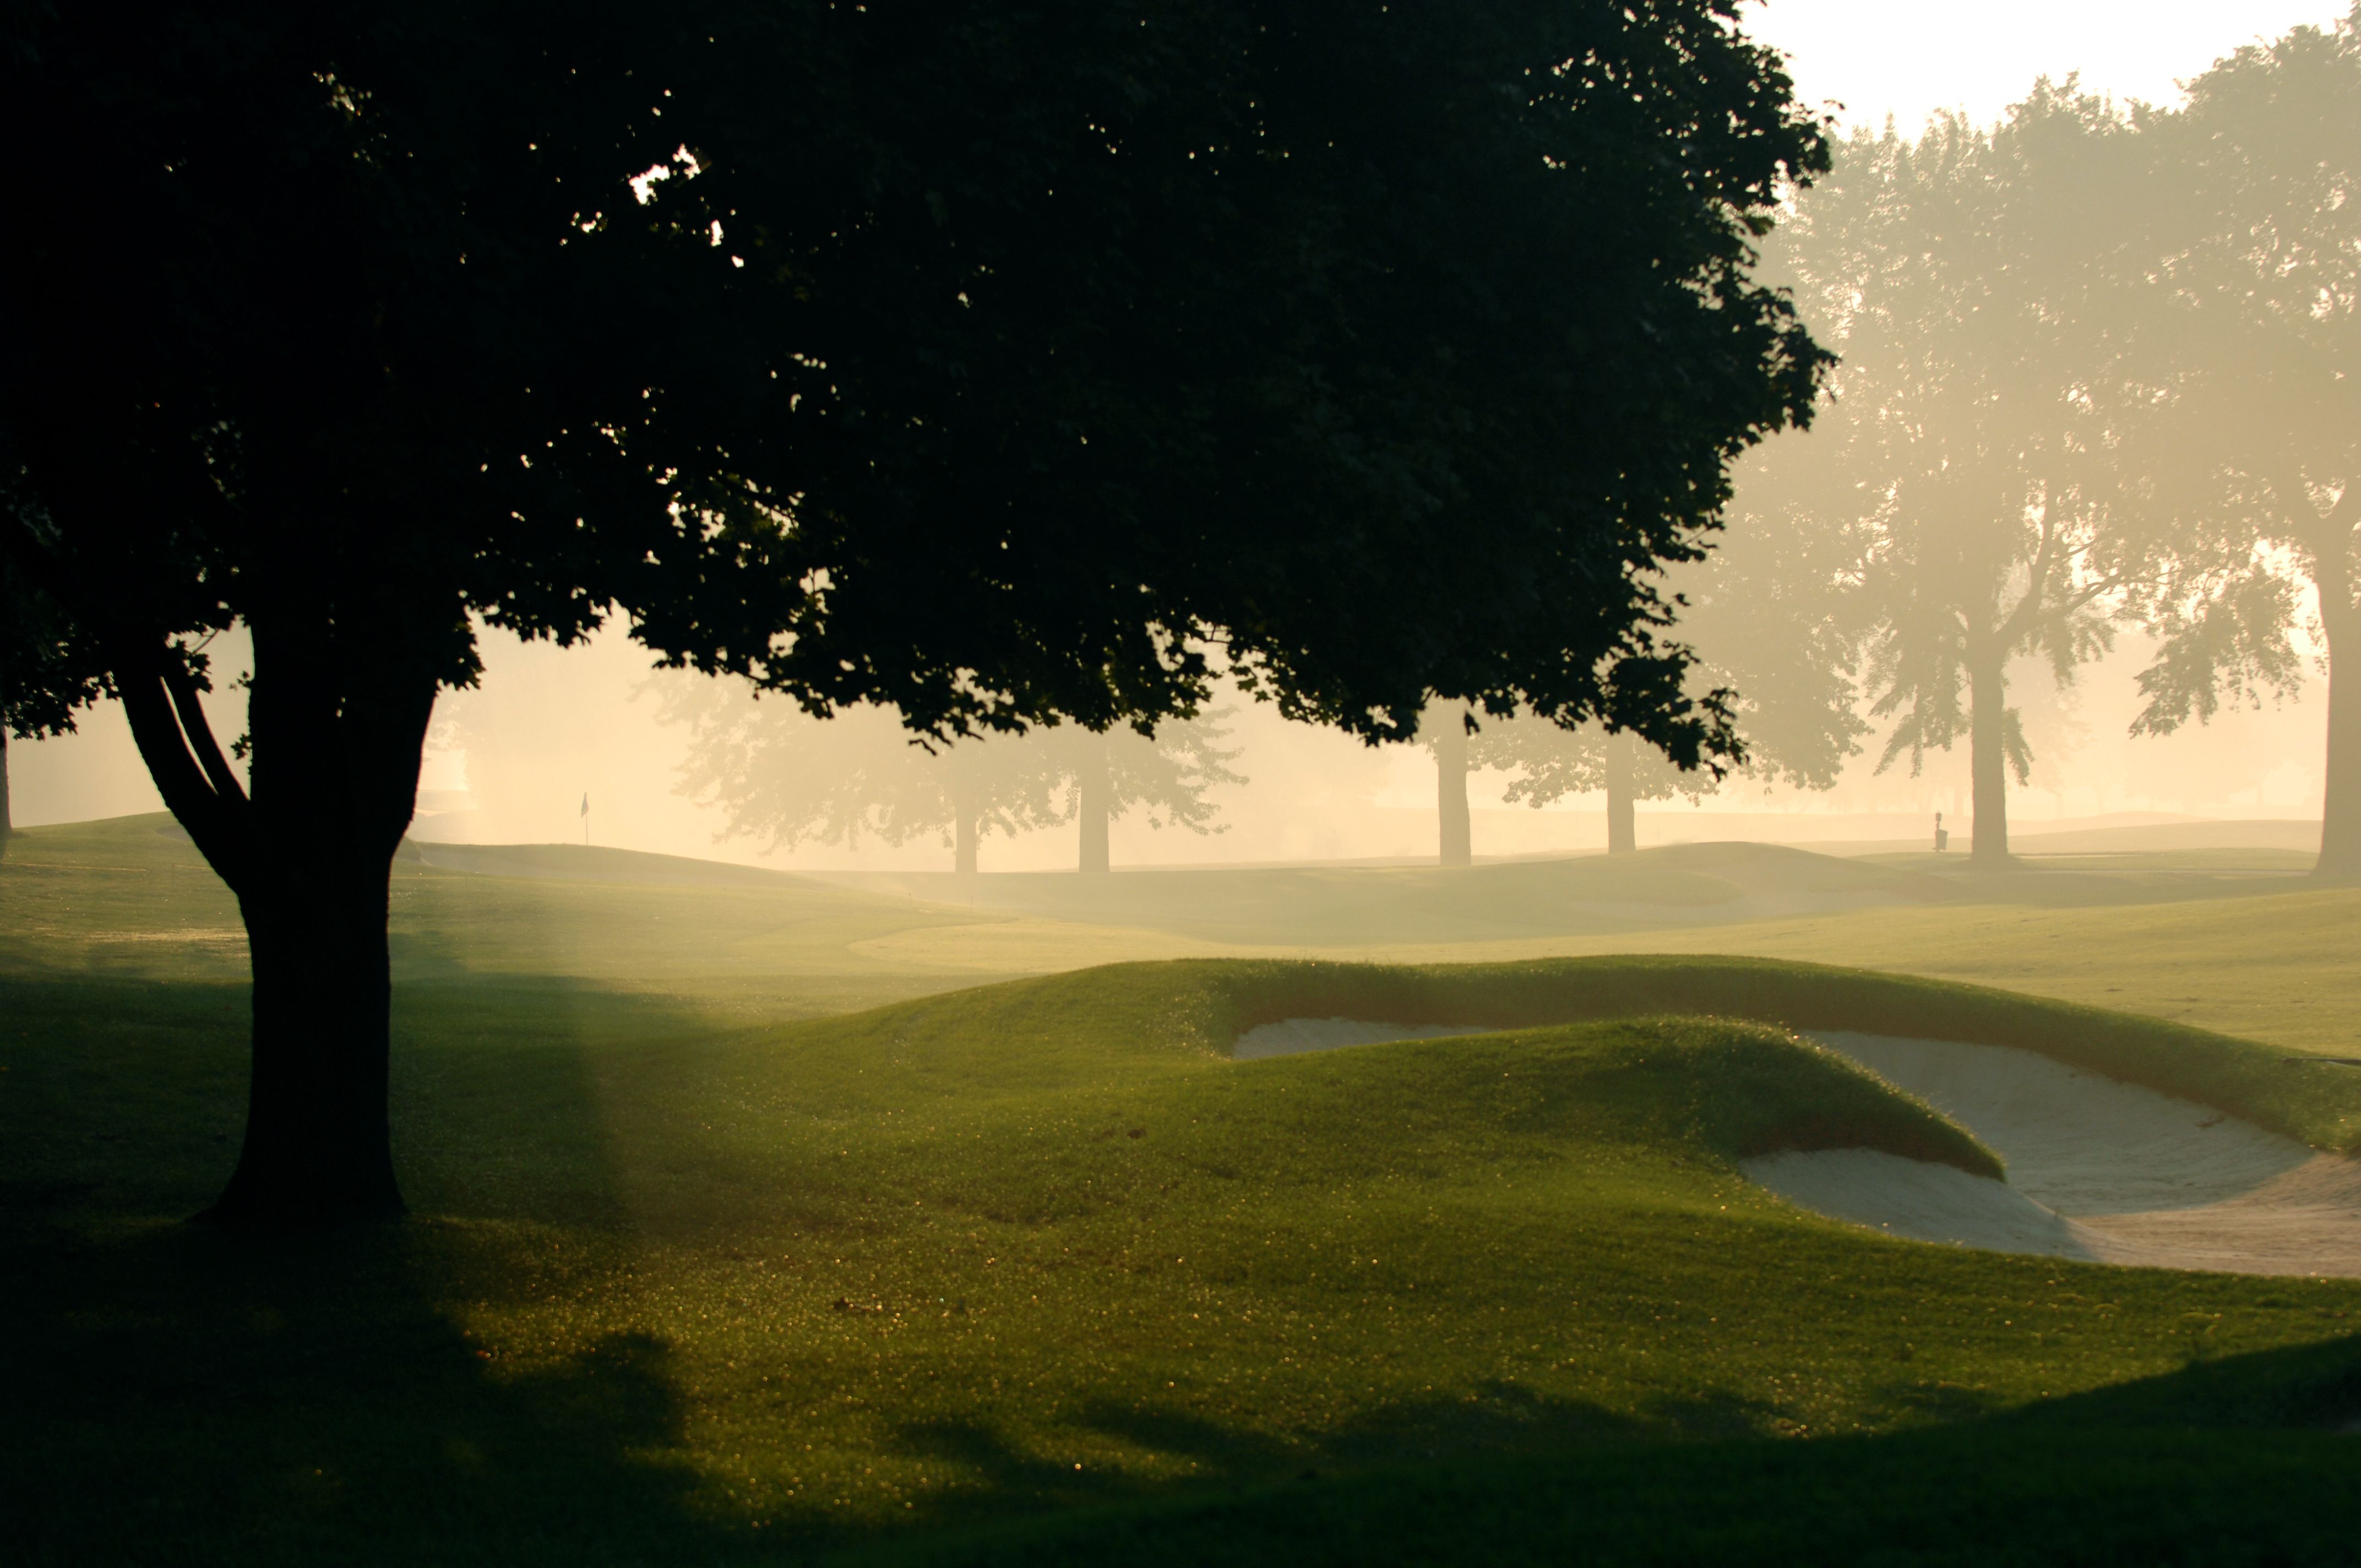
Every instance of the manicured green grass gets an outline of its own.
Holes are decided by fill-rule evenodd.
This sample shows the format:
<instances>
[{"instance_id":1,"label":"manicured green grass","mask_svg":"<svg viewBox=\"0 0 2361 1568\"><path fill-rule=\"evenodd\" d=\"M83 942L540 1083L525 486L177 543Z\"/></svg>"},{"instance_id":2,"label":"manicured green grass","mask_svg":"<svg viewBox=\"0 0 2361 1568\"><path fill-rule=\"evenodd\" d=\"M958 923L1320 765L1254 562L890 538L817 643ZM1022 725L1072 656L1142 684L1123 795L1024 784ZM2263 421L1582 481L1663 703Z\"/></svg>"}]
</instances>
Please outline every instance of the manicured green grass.
<instances>
[{"instance_id":1,"label":"manicured green grass","mask_svg":"<svg viewBox=\"0 0 2361 1568\"><path fill-rule=\"evenodd\" d=\"M1188 963L1088 971L786 1026L744 1027L642 995L513 981L406 991L397 1070L403 1168L422 1219L390 1234L269 1243L180 1226L219 1173L236 1114L238 1016L204 985L155 985L137 1017L115 981L12 981L9 1068L7 1381L25 1414L4 1440L8 1512L32 1561L718 1561L784 1546L902 1549L926 1533L1094 1505L1217 1509L1308 1468L1363 1495L1489 1497L1537 1552L1556 1537L1548 1498L1598 1462L1548 1457L1706 1439L1664 1474L1744 1474L1782 1437L1902 1433L1963 1421L2005 1450L2010 1413L2149 1382L2113 1423L2135 1434L2193 1422L2301 1429L2361 1405L2360 1285L2137 1273L1900 1245L1794 1213L1734 1176L1735 1157L1783 1144L1864 1143L1975 1165L1980 1151L1936 1118L1773 1031L1735 1022L1623 1020L1238 1065L1218 1054L1230 1028L1263 1011L1341 1002L1358 1014L1464 977ZM1564 982L1560 970L1490 976L1517 1006Z\"/></svg>"},{"instance_id":2,"label":"manicured green grass","mask_svg":"<svg viewBox=\"0 0 2361 1568\"><path fill-rule=\"evenodd\" d=\"M2361 1056L2361 891L2240 869L2269 852L2200 850L2146 855L2032 860L2021 875L1971 876L1956 855L1865 864L1770 846L1706 844L1572 861L1479 867L1466 876L1421 868L988 876L964 890L951 877L831 881L563 846L431 854L532 872L531 877L471 875L400 861L393 901L396 975L410 981L556 974L674 995L750 1020L813 1015L988 980L1140 958L1288 953L1400 962L1476 962L1620 951L1751 954L1946 978L2153 1016L2299 1050ZM245 959L234 902L163 817L137 817L25 833L0 864L0 969L239 979Z\"/></svg>"},{"instance_id":3,"label":"manicured green grass","mask_svg":"<svg viewBox=\"0 0 2361 1568\"><path fill-rule=\"evenodd\" d=\"M698 1009L766 1020L835 1012L971 981L964 974L927 972L864 956L867 939L961 922L972 916L789 875L557 847L566 858L596 873L616 861L632 880L559 880L437 871L407 853L392 868L390 944L396 983L475 985L509 977L594 981L604 990L691 996ZM244 981L247 951L236 901L167 817L154 816L34 829L18 834L0 869L0 973ZM668 877L646 881L651 863Z\"/></svg>"},{"instance_id":4,"label":"manicured green grass","mask_svg":"<svg viewBox=\"0 0 2361 1568\"><path fill-rule=\"evenodd\" d=\"M1533 943L1465 953L1468 958L1624 950L1739 954L1845 964L1966 981L2161 1018L2300 1050L2361 1057L2361 887L2298 885L2288 891L2221 897L2060 907L1994 902L1943 907L1865 910L1598 940Z\"/></svg>"},{"instance_id":5,"label":"manicured green grass","mask_svg":"<svg viewBox=\"0 0 2361 1568\"><path fill-rule=\"evenodd\" d=\"M1570 1020L1671 1014L1722 1015L1803 1029L1834 1029L2019 1047L2073 1065L2216 1107L2324 1149L2361 1153L2361 1073L2291 1051L2163 1021L1939 980L1743 957L1640 955L1436 967L1246 963L1218 966L1241 1027L1285 1016L1361 1016L1401 1022L1477 1023L1507 1027Z\"/></svg>"},{"instance_id":6,"label":"manicured green grass","mask_svg":"<svg viewBox=\"0 0 2361 1568\"><path fill-rule=\"evenodd\" d=\"M377 1234L250 1239L183 1225L227 1172L242 1106L245 995L231 950L104 934L210 929L223 911L176 841L115 826L28 837L0 872L0 1507L11 1559L33 1563L688 1563L855 1558L957 1562L1687 1561L2335 1561L2355 1523L2356 1442L2331 1431L2361 1413L2361 1285L2114 1269L1900 1244L1790 1211L1736 1175L1735 1160L1770 1147L1864 1144L1978 1168L1990 1157L1953 1126L1772 1025L1846 1026L2002 1040L2136 1074L2334 1143L2355 1126L2346 1080L2246 1041L1969 988L1793 965L1623 959L1444 970L1248 960L1127 965L934 995L943 977L862 965L852 938L945 913L796 880L696 888L403 872L395 1072L398 1159L417 1218ZM1224 1054L1241 1027L1305 1014L1502 1025L1514 1032L1239 1064Z\"/></svg>"}]
</instances>

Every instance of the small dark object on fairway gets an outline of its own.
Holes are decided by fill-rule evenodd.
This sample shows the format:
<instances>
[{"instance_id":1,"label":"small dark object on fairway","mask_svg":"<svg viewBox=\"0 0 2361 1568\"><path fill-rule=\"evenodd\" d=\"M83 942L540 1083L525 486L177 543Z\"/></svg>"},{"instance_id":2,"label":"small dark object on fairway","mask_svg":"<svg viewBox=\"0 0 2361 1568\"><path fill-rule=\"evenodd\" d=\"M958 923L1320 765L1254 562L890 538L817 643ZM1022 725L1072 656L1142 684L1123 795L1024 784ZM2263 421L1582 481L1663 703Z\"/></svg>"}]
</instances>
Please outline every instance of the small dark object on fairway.
<instances>
[{"instance_id":1,"label":"small dark object on fairway","mask_svg":"<svg viewBox=\"0 0 2361 1568\"><path fill-rule=\"evenodd\" d=\"M1127 1136L1134 1139L1144 1137L1144 1128L1133 1128L1128 1131Z\"/></svg>"}]
</instances>

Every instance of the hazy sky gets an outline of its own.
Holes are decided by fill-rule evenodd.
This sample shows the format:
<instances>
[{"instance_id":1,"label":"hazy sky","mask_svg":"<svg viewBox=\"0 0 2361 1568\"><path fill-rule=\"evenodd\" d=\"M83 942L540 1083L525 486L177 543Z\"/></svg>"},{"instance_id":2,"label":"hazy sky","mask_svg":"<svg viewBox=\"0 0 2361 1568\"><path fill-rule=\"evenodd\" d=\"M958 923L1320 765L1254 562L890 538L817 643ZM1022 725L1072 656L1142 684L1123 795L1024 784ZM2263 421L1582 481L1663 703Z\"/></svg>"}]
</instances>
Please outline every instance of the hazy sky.
<instances>
[{"instance_id":1,"label":"hazy sky","mask_svg":"<svg viewBox=\"0 0 2361 1568\"><path fill-rule=\"evenodd\" d=\"M1963 108L1976 120L1993 120L2041 74L2060 78L2078 71L2089 90L2163 104L2178 102L2177 82L2192 77L2243 44L2278 37L2298 25L2327 26L2349 12L2350 4L2318 0L1752 0L1744 13L1750 32L1790 54L1799 95L1806 103L1841 102L1843 123L1880 125L1890 113L1908 131L1938 109Z\"/></svg>"}]
</instances>

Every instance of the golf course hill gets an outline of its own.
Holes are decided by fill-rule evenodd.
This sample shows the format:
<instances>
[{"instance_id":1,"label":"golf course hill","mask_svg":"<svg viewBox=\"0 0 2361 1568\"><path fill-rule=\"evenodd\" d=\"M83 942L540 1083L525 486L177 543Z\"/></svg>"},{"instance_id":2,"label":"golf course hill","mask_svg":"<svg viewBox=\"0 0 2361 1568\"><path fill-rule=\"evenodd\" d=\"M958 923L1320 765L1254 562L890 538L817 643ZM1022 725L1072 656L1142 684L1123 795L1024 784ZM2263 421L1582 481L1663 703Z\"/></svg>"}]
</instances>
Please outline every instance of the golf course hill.
<instances>
[{"instance_id":1,"label":"golf course hill","mask_svg":"<svg viewBox=\"0 0 2361 1568\"><path fill-rule=\"evenodd\" d=\"M2307 1165L2361 1147L2361 1073L2322 1056L2156 1018L1916 976L1763 959L1631 955L1430 965L1229 956L1077 968L960 989L862 955L871 937L975 916L816 879L583 882L401 863L394 882L393 1146L412 1220L365 1233L266 1244L190 1224L236 1158L250 1042L235 907L188 848L150 823L31 830L0 861L0 910L20 938L0 951L0 1373L22 1418L0 1427L0 1506L27 1562L1064 1562L2064 1561L2341 1561L2361 1527L2349 1425L2361 1417L2361 1279L2312 1272L2107 1265L2097 1247L2188 1244L2058 1210L2078 1253L1914 1242L1794 1170L1897 1169L1937 1198L1964 1183L2032 1202L2049 1152L1972 1095L1991 1050L2021 1071L2154 1096L2202 1157L2226 1127ZM2147 1124L2130 1113L2087 1128L2100 1141Z\"/></svg>"}]
</instances>

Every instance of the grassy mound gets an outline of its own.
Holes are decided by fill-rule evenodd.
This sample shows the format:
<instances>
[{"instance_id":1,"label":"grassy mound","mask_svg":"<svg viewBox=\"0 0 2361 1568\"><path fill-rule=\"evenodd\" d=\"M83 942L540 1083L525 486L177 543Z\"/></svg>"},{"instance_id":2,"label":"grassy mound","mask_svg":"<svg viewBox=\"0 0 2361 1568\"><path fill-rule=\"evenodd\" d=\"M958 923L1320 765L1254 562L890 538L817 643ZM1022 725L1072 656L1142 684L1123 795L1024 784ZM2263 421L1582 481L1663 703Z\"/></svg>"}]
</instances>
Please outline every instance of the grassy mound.
<instances>
[{"instance_id":1,"label":"grassy mound","mask_svg":"<svg viewBox=\"0 0 2361 1568\"><path fill-rule=\"evenodd\" d=\"M235 985L50 964L0 979L0 1513L27 1562L724 1563L911 1549L932 1531L985 1530L956 1550L1017 1557L1187 1559L1564 1553L1582 1528L1675 1558L1748 1549L1734 1507L1763 1508L1765 1552L1851 1524L1798 1504L1890 1471L1929 1497L1965 1464L1993 1476L1988 1534L2075 1476L2138 1490L2114 1455L2204 1441L2235 1486L2191 1490L2191 1540L2241 1541L2259 1512L2327 1529L2344 1517L2290 1489L2322 1424L2361 1413L2361 1284L2157 1274L1899 1244L1792 1211L1737 1177L1733 1161L1765 1148L1857 1142L1977 1168L1989 1158L1953 1126L1776 1027L1788 1023L1977 1037L1940 1003L1960 987L1892 993L1836 970L1633 960L1449 970L1242 962L1125 965L785 1024L630 983L633 932L592 931L613 982L498 965L412 966L397 994L397 1149L418 1222L378 1234L259 1242L182 1226L228 1168L243 1095L244 992ZM1225 1052L1252 1022L1306 1014L1498 1024L1510 1032L1239 1064ZM2071 1033L2079 1010L1996 1000L1982 1025ZM2059 1411L2101 1431L2016 1460ZM439 939L462 955L485 934L446 913Z\"/></svg>"},{"instance_id":2,"label":"grassy mound","mask_svg":"<svg viewBox=\"0 0 2361 1568\"><path fill-rule=\"evenodd\" d=\"M1230 1033L1290 1016L1342 1016L1405 1023L1466 1023L1514 1028L1543 1023L1664 1014L1706 1014L1758 1021L1797 1029L1837 1029L2021 1047L2093 1071L2224 1110L2323 1149L2361 1152L2361 1075L2307 1056L2173 1023L1946 981L1762 959L1620 955L1487 965L1407 967L1285 963L1175 963L1176 989L1202 983L1207 1031Z\"/></svg>"}]
</instances>

